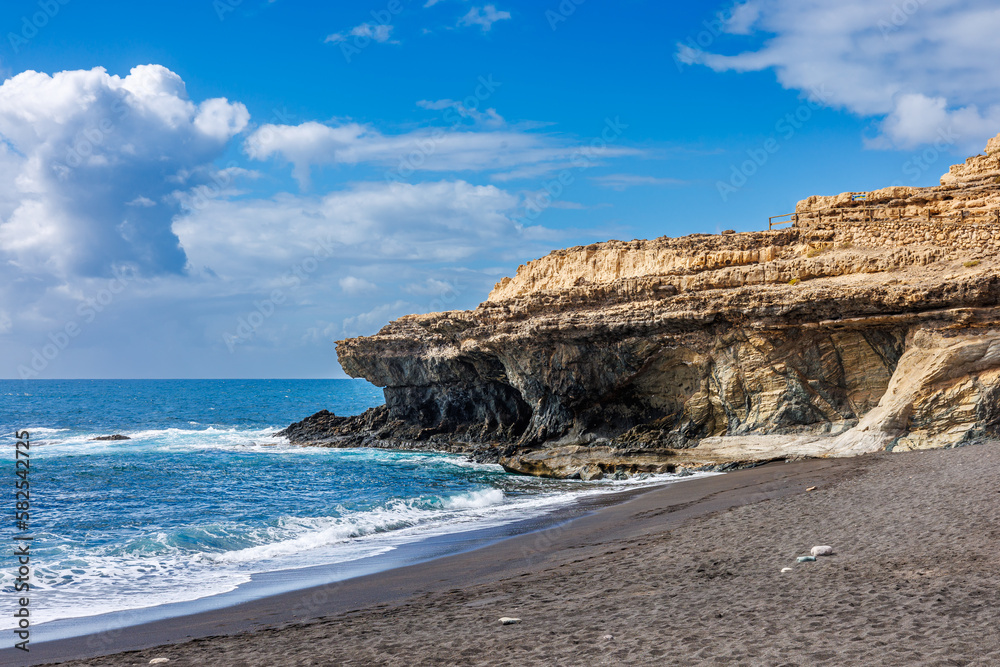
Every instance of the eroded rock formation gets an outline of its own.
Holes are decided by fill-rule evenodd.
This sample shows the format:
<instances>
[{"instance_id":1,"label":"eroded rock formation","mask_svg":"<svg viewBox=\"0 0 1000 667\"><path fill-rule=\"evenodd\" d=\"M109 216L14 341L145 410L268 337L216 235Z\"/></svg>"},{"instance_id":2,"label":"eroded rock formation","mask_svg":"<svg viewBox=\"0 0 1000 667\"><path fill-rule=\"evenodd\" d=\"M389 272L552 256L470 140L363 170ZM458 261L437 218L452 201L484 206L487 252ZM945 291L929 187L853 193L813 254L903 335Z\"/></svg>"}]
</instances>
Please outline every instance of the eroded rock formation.
<instances>
[{"instance_id":1,"label":"eroded rock formation","mask_svg":"<svg viewBox=\"0 0 1000 667\"><path fill-rule=\"evenodd\" d=\"M520 267L514 277L502 280L478 309L402 317L372 336L339 341L337 351L345 372L383 387L387 404L352 419L321 413L285 430L291 441L336 446L386 446L468 451L483 460L498 460L509 470L556 477L585 477L714 465L736 465L791 456L848 455L879 450L952 446L998 433L1000 414L1000 137L991 141L987 152L951 169L938 188L894 188L800 201L794 226L785 230L606 243L560 250Z\"/></svg>"}]
</instances>

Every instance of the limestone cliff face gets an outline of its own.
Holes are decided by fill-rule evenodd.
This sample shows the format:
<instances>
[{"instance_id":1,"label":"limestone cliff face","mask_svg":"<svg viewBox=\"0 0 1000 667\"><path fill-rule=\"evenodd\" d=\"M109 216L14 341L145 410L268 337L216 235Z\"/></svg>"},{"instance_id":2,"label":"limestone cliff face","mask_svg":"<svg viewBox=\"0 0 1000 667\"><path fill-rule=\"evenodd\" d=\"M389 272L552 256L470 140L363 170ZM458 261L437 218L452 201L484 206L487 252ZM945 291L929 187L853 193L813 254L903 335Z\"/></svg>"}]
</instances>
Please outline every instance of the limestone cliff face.
<instances>
[{"instance_id":1,"label":"limestone cliff face","mask_svg":"<svg viewBox=\"0 0 1000 667\"><path fill-rule=\"evenodd\" d=\"M778 231L604 243L558 251L520 267L513 278L505 278L476 310L405 316L373 335L338 342L338 356L346 372L384 387L386 405L349 420L322 413L285 430L293 441L337 445L405 446L476 452L483 460L498 460L510 470L542 475L596 477L606 474L743 463L797 455L845 455L878 450L951 446L997 433L1000 423L1000 224L1000 138L991 141L989 152L951 170L938 188L896 188L803 200L794 227Z\"/></svg>"}]
</instances>

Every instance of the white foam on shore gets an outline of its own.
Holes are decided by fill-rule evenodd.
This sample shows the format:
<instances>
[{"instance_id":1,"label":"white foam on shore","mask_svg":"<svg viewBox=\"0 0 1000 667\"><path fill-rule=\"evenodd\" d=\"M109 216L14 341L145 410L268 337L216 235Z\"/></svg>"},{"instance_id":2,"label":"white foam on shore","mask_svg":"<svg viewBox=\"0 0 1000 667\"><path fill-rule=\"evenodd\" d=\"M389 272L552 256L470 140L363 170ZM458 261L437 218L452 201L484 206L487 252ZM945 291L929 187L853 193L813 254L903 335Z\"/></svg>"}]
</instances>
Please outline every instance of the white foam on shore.
<instances>
[{"instance_id":1,"label":"white foam on shore","mask_svg":"<svg viewBox=\"0 0 1000 667\"><path fill-rule=\"evenodd\" d=\"M487 490L468 492L445 500L444 507L448 509L480 509L501 504L504 500L504 493L499 489L487 489Z\"/></svg>"},{"instance_id":2,"label":"white foam on shore","mask_svg":"<svg viewBox=\"0 0 1000 667\"><path fill-rule=\"evenodd\" d=\"M489 488L390 501L381 506L361 511L341 511L338 516L282 517L269 526L250 529L239 526L193 526L185 532L150 534L128 549L98 548L67 544L35 561L39 597L46 603L35 612L34 623L191 601L232 591L258 573L341 563L383 554L405 544L436 536L483 528L490 528L550 513L583 497L678 481L679 476L663 474L618 481L560 481L535 478L505 477L515 491ZM462 456L366 449L342 450L294 446L272 435L276 429L205 428L199 429L170 428L120 432L132 440L92 441L99 433L72 433L65 429L34 429L33 438L44 436L44 457L53 456L118 453L124 455L136 448L159 452L215 451L292 453L301 456L337 456L349 461L391 462L414 467L460 467L496 473L499 466L469 462ZM0 572L0 588L10 588L12 576L6 571ZM7 618L0 616L0 630L14 626ZM191 553L190 544L205 544L201 552Z\"/></svg>"}]
</instances>

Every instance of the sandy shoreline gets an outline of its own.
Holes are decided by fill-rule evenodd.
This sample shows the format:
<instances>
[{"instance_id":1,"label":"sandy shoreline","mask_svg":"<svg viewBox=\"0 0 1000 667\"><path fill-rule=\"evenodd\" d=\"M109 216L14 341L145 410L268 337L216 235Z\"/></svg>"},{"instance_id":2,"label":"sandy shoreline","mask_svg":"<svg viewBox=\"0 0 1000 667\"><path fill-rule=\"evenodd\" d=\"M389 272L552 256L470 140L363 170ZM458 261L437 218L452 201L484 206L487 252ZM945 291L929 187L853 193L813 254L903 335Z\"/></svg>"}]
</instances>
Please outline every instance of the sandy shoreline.
<instances>
[{"instance_id":1,"label":"sandy shoreline","mask_svg":"<svg viewBox=\"0 0 1000 667\"><path fill-rule=\"evenodd\" d=\"M156 657L170 657L170 665L441 664L548 664L959 665L1000 663L1000 601L994 552L1000 526L1000 443L949 450L776 464L659 488L556 527L502 541L482 549L328 586L269 598L212 613L168 620L110 635L41 644L31 650L32 664L115 653L66 665L141 665ZM813 544L832 544L838 554L814 563L794 564ZM0 654L1 664L24 664L7 649ZM500 616L522 617L521 625L500 626Z\"/></svg>"}]
</instances>

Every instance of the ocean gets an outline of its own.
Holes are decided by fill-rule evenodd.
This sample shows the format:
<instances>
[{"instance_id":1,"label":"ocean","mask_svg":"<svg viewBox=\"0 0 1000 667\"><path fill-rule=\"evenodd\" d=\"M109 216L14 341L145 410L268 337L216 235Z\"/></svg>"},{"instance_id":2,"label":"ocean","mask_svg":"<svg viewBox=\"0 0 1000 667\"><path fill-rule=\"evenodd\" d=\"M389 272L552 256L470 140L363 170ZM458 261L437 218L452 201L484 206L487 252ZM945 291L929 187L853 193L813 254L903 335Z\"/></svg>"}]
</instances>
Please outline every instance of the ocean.
<instances>
[{"instance_id":1,"label":"ocean","mask_svg":"<svg viewBox=\"0 0 1000 667\"><path fill-rule=\"evenodd\" d=\"M552 512L584 494L605 493L631 485L664 481L666 477L622 482L557 481L510 475L497 466L467 462L464 456L433 453L292 446L272 433L325 407L339 415L355 414L382 403L381 389L359 380L50 380L46 381L0 381L0 430L4 442L0 485L7 486L9 538L17 532L13 523L15 474L14 431L31 433L30 483L31 587L32 624L187 602L230 592L260 574L350 562L375 557L426 538L507 524ZM13 601L17 565L11 557L0 572L0 590ZM130 440L94 441L93 437L123 434ZM0 628L14 627L11 615L4 615Z\"/></svg>"}]
</instances>

